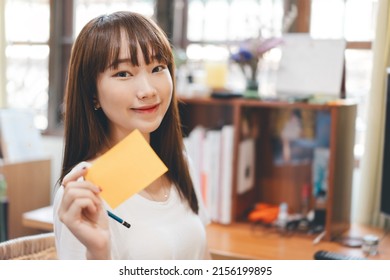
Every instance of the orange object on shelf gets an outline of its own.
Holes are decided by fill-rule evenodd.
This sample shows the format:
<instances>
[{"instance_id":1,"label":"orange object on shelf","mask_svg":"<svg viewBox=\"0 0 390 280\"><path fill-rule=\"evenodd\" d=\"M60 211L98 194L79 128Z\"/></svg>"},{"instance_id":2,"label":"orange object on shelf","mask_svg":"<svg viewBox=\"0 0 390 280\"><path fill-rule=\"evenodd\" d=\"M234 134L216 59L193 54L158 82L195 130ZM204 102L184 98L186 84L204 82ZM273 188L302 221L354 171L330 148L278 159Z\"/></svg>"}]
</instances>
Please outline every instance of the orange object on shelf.
<instances>
[{"instance_id":1,"label":"orange object on shelf","mask_svg":"<svg viewBox=\"0 0 390 280\"><path fill-rule=\"evenodd\" d=\"M272 223L277 219L279 212L279 206L265 203L257 203L255 206L254 210L251 211L248 216L248 220L252 222L262 222L268 224Z\"/></svg>"}]
</instances>

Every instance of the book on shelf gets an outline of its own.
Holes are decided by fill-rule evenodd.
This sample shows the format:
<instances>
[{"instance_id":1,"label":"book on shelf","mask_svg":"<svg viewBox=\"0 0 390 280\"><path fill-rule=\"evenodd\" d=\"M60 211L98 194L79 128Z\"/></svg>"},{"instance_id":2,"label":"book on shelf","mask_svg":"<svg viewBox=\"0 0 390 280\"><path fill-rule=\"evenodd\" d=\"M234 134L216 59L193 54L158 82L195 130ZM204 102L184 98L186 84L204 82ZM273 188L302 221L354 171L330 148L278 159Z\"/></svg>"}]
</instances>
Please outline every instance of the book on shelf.
<instances>
[{"instance_id":1,"label":"book on shelf","mask_svg":"<svg viewBox=\"0 0 390 280\"><path fill-rule=\"evenodd\" d=\"M219 222L223 224L227 224L231 223L232 194L232 187L233 149L234 133L234 129L232 125L226 125L222 127L221 136L221 157L220 159L222 172L220 185L221 183L220 191L221 189L220 211Z\"/></svg>"},{"instance_id":2,"label":"book on shelf","mask_svg":"<svg viewBox=\"0 0 390 280\"><path fill-rule=\"evenodd\" d=\"M317 197L326 195L328 191L328 179L329 167L328 169L329 164L330 152L329 148L320 147L314 150L313 172L313 193L314 197Z\"/></svg>"},{"instance_id":3,"label":"book on shelf","mask_svg":"<svg viewBox=\"0 0 390 280\"><path fill-rule=\"evenodd\" d=\"M189 135L185 140L186 150L192 160L195 171L194 185L196 183L201 191L203 200L212 221L227 224L231 222L231 208L232 176L233 140L233 126L229 125L225 125L220 129L209 129L199 126L193 129Z\"/></svg>"},{"instance_id":4,"label":"book on shelf","mask_svg":"<svg viewBox=\"0 0 390 280\"><path fill-rule=\"evenodd\" d=\"M205 146L203 152L204 163L202 171L206 179L206 184L205 188L207 193L206 198L206 206L209 210L210 216L213 221L218 221L220 200L220 184L221 170L220 166L221 146L221 130L206 130Z\"/></svg>"},{"instance_id":5,"label":"book on shelf","mask_svg":"<svg viewBox=\"0 0 390 280\"><path fill-rule=\"evenodd\" d=\"M200 126L194 128L191 132L189 136L184 138L184 143L187 154L191 161L192 165L191 167L193 183L200 192L202 196L204 203L206 200L204 186L202 175L202 167L203 155L201 152L203 149L205 133L205 129Z\"/></svg>"}]
</instances>

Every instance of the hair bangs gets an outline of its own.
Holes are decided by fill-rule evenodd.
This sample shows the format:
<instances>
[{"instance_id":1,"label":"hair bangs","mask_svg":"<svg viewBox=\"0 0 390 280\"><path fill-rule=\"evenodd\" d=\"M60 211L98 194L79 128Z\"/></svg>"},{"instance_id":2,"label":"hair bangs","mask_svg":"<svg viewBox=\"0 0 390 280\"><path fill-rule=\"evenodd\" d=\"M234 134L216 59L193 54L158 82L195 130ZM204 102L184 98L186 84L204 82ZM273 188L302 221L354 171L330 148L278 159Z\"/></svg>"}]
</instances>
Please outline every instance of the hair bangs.
<instances>
[{"instance_id":1,"label":"hair bangs","mask_svg":"<svg viewBox=\"0 0 390 280\"><path fill-rule=\"evenodd\" d=\"M103 55L102 60L104 64L99 69L100 72L104 72L107 68L118 68L118 65L120 61L120 57L119 56L121 51L122 45L122 39L123 33L120 29L116 29L111 32L110 31L108 40L110 42L105 49ZM132 57L131 54L130 57Z\"/></svg>"},{"instance_id":2,"label":"hair bangs","mask_svg":"<svg viewBox=\"0 0 390 280\"><path fill-rule=\"evenodd\" d=\"M173 59L171 47L162 30L153 22L136 14L129 16L120 12L115 14L115 15L102 17L102 21L110 21L120 23L118 24L108 24L112 27L115 26L114 30L105 30L111 32L104 32L109 36L105 37L109 40L105 42L107 46L103 55L105 62L104 69L99 68L100 72L108 68L117 68L121 60L125 58L119 58L123 40L127 45L127 57L132 65L139 66L138 55L139 48L141 50L143 58L146 64L149 64L156 61L169 65L173 64Z\"/></svg>"},{"instance_id":3,"label":"hair bangs","mask_svg":"<svg viewBox=\"0 0 390 280\"><path fill-rule=\"evenodd\" d=\"M139 34L139 37L137 39L140 47L143 54L144 61L148 64L152 63L154 61L158 61L159 63L163 63L168 65L172 63L171 50L170 46L167 41L160 38L158 34L152 33L147 34ZM143 36L148 35L150 36Z\"/></svg>"},{"instance_id":4,"label":"hair bangs","mask_svg":"<svg viewBox=\"0 0 390 280\"><path fill-rule=\"evenodd\" d=\"M130 56L130 60L133 65L139 66L138 55L139 47L146 65L156 61L169 65L172 64L173 59L171 47L165 36L159 28L152 22L146 19L138 17L133 17L132 20L126 21L126 25L122 27L122 34L128 43L128 51Z\"/></svg>"}]
</instances>

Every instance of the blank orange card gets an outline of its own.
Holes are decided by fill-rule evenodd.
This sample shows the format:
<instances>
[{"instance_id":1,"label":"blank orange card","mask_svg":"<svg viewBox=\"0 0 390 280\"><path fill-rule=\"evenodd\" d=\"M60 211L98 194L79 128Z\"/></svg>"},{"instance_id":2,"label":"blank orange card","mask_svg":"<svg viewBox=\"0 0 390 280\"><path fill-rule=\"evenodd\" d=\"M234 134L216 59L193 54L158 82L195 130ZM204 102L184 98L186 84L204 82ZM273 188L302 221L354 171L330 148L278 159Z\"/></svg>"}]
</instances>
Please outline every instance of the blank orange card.
<instances>
[{"instance_id":1,"label":"blank orange card","mask_svg":"<svg viewBox=\"0 0 390 280\"><path fill-rule=\"evenodd\" d=\"M102 188L101 197L113 208L115 208L136 193L142 190L159 177L165 173L168 169L141 134L138 130L135 130L124 139L96 160L89 169L85 178Z\"/></svg>"}]
</instances>

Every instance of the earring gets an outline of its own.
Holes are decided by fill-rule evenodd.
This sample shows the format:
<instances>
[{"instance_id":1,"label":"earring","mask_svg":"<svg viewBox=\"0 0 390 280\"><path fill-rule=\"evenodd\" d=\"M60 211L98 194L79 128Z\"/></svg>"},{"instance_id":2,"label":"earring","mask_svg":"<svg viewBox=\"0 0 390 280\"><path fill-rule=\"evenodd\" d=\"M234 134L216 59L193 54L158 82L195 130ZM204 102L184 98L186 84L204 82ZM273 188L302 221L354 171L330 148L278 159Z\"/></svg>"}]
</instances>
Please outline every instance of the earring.
<instances>
[{"instance_id":1,"label":"earring","mask_svg":"<svg viewBox=\"0 0 390 280\"><path fill-rule=\"evenodd\" d=\"M98 99L95 95L93 98L93 107L95 111L98 111L101 107L99 103Z\"/></svg>"}]
</instances>

